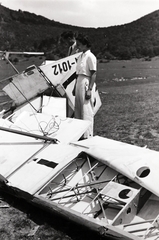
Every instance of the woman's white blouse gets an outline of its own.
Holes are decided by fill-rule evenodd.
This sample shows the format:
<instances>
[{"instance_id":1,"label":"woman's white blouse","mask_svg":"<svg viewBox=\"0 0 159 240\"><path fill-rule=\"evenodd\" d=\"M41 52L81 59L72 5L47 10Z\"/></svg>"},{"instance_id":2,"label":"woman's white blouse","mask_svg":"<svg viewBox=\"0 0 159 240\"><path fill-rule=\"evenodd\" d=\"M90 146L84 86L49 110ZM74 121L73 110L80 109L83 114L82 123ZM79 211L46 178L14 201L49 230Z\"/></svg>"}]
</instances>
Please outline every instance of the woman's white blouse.
<instances>
[{"instance_id":1,"label":"woman's white blouse","mask_svg":"<svg viewBox=\"0 0 159 240\"><path fill-rule=\"evenodd\" d=\"M89 50L85 51L87 52L81 54L78 59L77 62L76 70L76 74L80 74L90 77L91 75L90 70L92 70L96 71L97 69L97 60L94 54Z\"/></svg>"}]
</instances>

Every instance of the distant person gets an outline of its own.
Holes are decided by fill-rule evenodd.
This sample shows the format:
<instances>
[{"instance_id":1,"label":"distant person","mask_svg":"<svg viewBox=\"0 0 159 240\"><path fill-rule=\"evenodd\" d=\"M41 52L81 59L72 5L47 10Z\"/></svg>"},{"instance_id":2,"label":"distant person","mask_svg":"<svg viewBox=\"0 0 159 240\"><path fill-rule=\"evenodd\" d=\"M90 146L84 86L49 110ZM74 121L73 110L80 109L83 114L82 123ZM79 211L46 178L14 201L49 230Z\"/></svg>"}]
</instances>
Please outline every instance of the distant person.
<instances>
[{"instance_id":1,"label":"distant person","mask_svg":"<svg viewBox=\"0 0 159 240\"><path fill-rule=\"evenodd\" d=\"M60 42L62 41L66 43L68 46L69 47L67 55L68 56L72 55L78 52L76 40L76 35L75 33L71 31L66 31L68 32L63 32L60 37Z\"/></svg>"},{"instance_id":2,"label":"distant person","mask_svg":"<svg viewBox=\"0 0 159 240\"><path fill-rule=\"evenodd\" d=\"M96 81L97 61L95 55L91 52L90 47L91 49L91 44L87 36L85 36L81 34L80 33L76 39L79 50L79 51L83 53L78 57L76 71L77 77L75 89L75 110L74 117L78 119L88 120L91 124L89 128L85 133L83 137L84 138L88 138L93 136L94 116L94 91L93 86L95 89L94 82Z\"/></svg>"}]
</instances>

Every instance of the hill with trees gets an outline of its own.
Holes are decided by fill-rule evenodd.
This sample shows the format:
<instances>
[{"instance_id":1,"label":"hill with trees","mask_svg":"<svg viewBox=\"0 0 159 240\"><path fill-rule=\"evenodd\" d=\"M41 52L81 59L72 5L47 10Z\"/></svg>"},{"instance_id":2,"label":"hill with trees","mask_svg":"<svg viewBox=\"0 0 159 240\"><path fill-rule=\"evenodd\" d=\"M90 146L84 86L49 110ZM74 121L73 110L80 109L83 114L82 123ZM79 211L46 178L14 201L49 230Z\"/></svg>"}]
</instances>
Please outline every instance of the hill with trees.
<instances>
[{"instance_id":1,"label":"hill with trees","mask_svg":"<svg viewBox=\"0 0 159 240\"><path fill-rule=\"evenodd\" d=\"M70 25L51 20L39 15L21 10L15 11L0 5L0 50L15 51L44 51L49 59L55 59L66 56L67 48L65 45L58 45L58 40L61 33L69 30L77 32L81 32L88 35L92 42L92 50L98 59L130 59L135 57L139 58L144 57L148 57L150 58L159 55L159 10L156 11L128 24L121 25L102 28L87 28Z\"/></svg>"}]
</instances>

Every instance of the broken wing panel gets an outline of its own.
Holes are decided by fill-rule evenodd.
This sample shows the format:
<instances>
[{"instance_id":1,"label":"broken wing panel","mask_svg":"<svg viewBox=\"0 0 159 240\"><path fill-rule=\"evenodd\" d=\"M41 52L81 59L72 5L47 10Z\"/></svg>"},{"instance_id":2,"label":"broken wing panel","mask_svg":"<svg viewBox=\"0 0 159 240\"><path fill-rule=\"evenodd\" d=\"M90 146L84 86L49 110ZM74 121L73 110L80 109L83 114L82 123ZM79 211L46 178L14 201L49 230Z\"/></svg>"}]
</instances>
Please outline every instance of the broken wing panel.
<instances>
[{"instance_id":1,"label":"broken wing panel","mask_svg":"<svg viewBox=\"0 0 159 240\"><path fill-rule=\"evenodd\" d=\"M37 66L32 66L25 71L12 77L11 80L11 82L2 89L8 94L10 98L14 100L15 104L18 106L24 103L28 100L29 100L41 93L45 91L49 87L46 81L42 75L40 73L36 67Z\"/></svg>"},{"instance_id":2,"label":"broken wing panel","mask_svg":"<svg viewBox=\"0 0 159 240\"><path fill-rule=\"evenodd\" d=\"M36 139L25 136L20 135L9 132L10 131L6 132L0 130L0 175L7 177L11 174L22 165L32 156L41 149L43 148L44 144L44 142ZM1 119L0 124L0 126L7 127L10 129L13 127L15 129L13 124L9 124L6 120Z\"/></svg>"},{"instance_id":3,"label":"broken wing panel","mask_svg":"<svg viewBox=\"0 0 159 240\"><path fill-rule=\"evenodd\" d=\"M83 149L92 156L104 162L109 166L115 170L131 179L150 191L159 197L159 191L158 187L159 177L158 171L159 167L159 152L152 150L140 147L125 143L109 139L103 137L95 136L95 137L75 143L75 144L86 147Z\"/></svg>"}]
</instances>

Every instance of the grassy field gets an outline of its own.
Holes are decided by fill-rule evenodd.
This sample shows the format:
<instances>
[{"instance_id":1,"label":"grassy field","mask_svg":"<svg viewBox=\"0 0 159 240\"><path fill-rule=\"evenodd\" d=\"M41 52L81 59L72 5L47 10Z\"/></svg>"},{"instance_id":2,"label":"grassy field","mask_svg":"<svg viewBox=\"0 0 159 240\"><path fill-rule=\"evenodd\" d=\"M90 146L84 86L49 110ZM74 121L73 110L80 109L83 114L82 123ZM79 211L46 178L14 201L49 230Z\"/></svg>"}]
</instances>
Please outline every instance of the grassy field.
<instances>
[{"instance_id":1,"label":"grassy field","mask_svg":"<svg viewBox=\"0 0 159 240\"><path fill-rule=\"evenodd\" d=\"M141 146L146 146L152 149L159 150L159 104L159 67L159 59L155 57L151 62L147 62L140 60L113 62L105 64L100 64L98 76L98 86L102 101L102 106L95 118L95 134L136 145ZM114 74L117 76L113 80L113 64L114 66ZM108 78L112 75L112 79ZM135 70L137 74L135 76Z\"/></svg>"},{"instance_id":2,"label":"grassy field","mask_svg":"<svg viewBox=\"0 0 159 240\"><path fill-rule=\"evenodd\" d=\"M29 66L34 65L34 64L38 66L45 60L45 57L41 56L33 56L29 57L18 57L19 60L18 61L15 65L14 63L13 65L16 69L18 72L22 72L24 70ZM15 70L13 69L9 63L5 60L0 60L0 81L16 74Z\"/></svg>"},{"instance_id":3,"label":"grassy field","mask_svg":"<svg viewBox=\"0 0 159 240\"><path fill-rule=\"evenodd\" d=\"M102 102L102 106L95 117L95 135L99 135L108 138L140 146L146 146L151 149L159 150L159 58L155 58L150 61L137 60L125 61L113 61L106 63L100 63L98 66L97 85L99 90ZM7 240L28 239L32 239L36 240L40 239L61 240L88 240L99 239L91 233L87 232L83 229L62 220L54 216L50 216L45 213L40 211L24 202L8 196L9 195L1 194L0 207L0 233L1 239ZM30 231L37 227L37 232L34 234ZM5 77L7 77L8 72L5 72ZM1 87L5 82L1 81ZM2 79L2 71L1 73L0 80ZM34 60L32 60L32 64L34 64ZM17 68L22 66L17 66Z\"/></svg>"}]
</instances>

